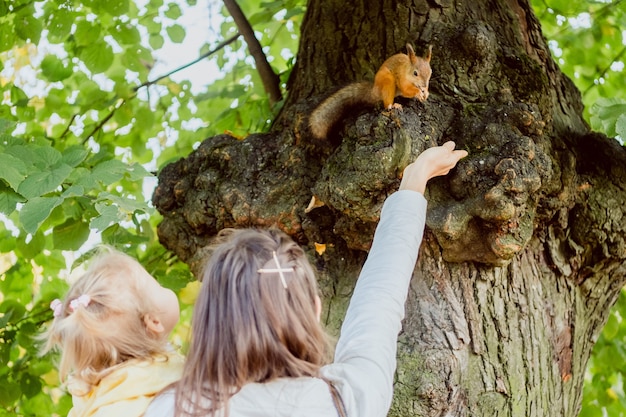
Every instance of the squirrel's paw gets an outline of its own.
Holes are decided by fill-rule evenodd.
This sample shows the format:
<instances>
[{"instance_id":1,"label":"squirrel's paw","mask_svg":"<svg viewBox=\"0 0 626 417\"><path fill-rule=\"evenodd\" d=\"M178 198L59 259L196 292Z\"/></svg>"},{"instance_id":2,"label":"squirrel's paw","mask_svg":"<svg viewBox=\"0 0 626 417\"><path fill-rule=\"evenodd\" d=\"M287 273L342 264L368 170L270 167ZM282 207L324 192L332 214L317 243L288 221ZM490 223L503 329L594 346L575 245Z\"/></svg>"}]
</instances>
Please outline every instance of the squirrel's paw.
<instances>
[{"instance_id":1,"label":"squirrel's paw","mask_svg":"<svg viewBox=\"0 0 626 417\"><path fill-rule=\"evenodd\" d=\"M402 105L398 103L393 103L384 108L383 113L388 114L394 109L397 109L398 111L402 111L403 109Z\"/></svg>"}]
</instances>

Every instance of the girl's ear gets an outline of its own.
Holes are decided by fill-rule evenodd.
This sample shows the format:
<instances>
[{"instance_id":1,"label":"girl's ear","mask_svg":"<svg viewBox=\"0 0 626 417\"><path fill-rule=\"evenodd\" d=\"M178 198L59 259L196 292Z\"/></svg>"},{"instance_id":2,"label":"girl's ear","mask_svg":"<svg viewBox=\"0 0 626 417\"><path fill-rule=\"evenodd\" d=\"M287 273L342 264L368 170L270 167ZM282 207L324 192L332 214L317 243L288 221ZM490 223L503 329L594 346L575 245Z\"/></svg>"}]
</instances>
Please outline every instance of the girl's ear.
<instances>
[{"instance_id":1,"label":"girl's ear","mask_svg":"<svg viewBox=\"0 0 626 417\"><path fill-rule=\"evenodd\" d=\"M150 314L145 314L144 317L144 325L145 323L147 329L157 334L164 333L165 329L162 323L157 317L153 316Z\"/></svg>"}]
</instances>

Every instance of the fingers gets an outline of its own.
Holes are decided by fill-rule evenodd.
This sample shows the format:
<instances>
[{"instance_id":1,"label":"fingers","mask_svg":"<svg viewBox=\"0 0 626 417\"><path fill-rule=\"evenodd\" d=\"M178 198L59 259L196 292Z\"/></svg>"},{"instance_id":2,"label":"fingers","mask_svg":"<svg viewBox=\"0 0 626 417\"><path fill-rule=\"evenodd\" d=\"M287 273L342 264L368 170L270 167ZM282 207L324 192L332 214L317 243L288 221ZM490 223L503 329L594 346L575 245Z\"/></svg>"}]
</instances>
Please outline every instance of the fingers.
<instances>
[{"instance_id":1,"label":"fingers","mask_svg":"<svg viewBox=\"0 0 626 417\"><path fill-rule=\"evenodd\" d=\"M459 160L467 156L468 152L464 150L456 150L451 153L448 158L448 163L450 164L449 169L451 169L457 164Z\"/></svg>"},{"instance_id":2,"label":"fingers","mask_svg":"<svg viewBox=\"0 0 626 417\"><path fill-rule=\"evenodd\" d=\"M455 147L455 142L453 141L448 141L441 145L441 146L448 149L448 150L453 151Z\"/></svg>"},{"instance_id":3,"label":"fingers","mask_svg":"<svg viewBox=\"0 0 626 417\"><path fill-rule=\"evenodd\" d=\"M400 185L400 189L409 189L423 193L427 182L431 178L448 174L451 169L454 168L459 160L468 155L468 152L464 150L455 150L455 143L451 140L442 145L429 148L423 151L414 162L410 164L405 168L402 180Z\"/></svg>"},{"instance_id":4,"label":"fingers","mask_svg":"<svg viewBox=\"0 0 626 417\"><path fill-rule=\"evenodd\" d=\"M453 158L451 159L457 162L462 158L468 155L468 152L465 150L455 150L455 144L453 141L449 141L440 146L444 148L449 151Z\"/></svg>"},{"instance_id":5,"label":"fingers","mask_svg":"<svg viewBox=\"0 0 626 417\"><path fill-rule=\"evenodd\" d=\"M425 152L432 150L432 154L425 158L431 160L426 162L426 163L430 165L432 170L431 173L430 178L441 175L445 175L453 168L454 168L459 160L468 155L467 151L463 150L455 150L455 144L453 141L449 141L440 146L427 149Z\"/></svg>"}]
</instances>

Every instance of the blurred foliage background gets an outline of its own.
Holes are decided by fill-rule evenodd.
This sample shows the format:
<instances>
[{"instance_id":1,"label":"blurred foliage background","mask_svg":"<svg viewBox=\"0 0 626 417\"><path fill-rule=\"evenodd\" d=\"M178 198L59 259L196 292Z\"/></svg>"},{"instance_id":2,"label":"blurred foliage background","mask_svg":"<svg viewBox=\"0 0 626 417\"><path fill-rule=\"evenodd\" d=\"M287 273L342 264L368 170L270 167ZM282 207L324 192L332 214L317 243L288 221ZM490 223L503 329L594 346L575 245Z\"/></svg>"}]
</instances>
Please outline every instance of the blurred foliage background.
<instances>
[{"instance_id":1,"label":"blurred foliage background","mask_svg":"<svg viewBox=\"0 0 626 417\"><path fill-rule=\"evenodd\" d=\"M585 108L584 114L593 129L602 132L623 142L626 137L626 79L625 75L626 51L626 1L532 0L535 11L541 22L544 35L548 40L553 56L564 73L572 79L581 92ZM595 346L587 368L584 390L581 417L621 417L626 415L626 396L624 390L624 381L626 374L626 295L623 290Z\"/></svg>"},{"instance_id":2,"label":"blurred foliage background","mask_svg":"<svg viewBox=\"0 0 626 417\"><path fill-rule=\"evenodd\" d=\"M184 350L191 309L198 287L186 266L159 245L155 230L160 218L150 203L156 172L167 163L189 154L205 138L226 131L240 137L267 129L281 104L270 105L252 61L234 23L219 1L199 4L194 0L0 0L0 243L0 416L65 416L72 402L60 387L52 356L40 357L34 337L51 317L50 300L64 295L70 281L79 273L81 263L98 243L107 243L135 256L160 282L178 292L182 308L181 319L172 340ZM626 1L532 0L534 9L541 21L555 59L582 92L586 116L592 127L613 137L626 138L626 78L624 74L626 39ZM618 416L626 414L623 378L625 374L626 300L620 297L590 360L581 416ZM264 2L241 0L237 1L254 28L273 69L281 76L283 91L295 58L306 0L280 0ZM196 14L203 16L205 30L198 32L186 24L184 17ZM176 60L175 51L192 49L199 62ZM166 70L161 63L168 58L177 62ZM176 71L189 63L188 70Z\"/></svg>"}]
</instances>

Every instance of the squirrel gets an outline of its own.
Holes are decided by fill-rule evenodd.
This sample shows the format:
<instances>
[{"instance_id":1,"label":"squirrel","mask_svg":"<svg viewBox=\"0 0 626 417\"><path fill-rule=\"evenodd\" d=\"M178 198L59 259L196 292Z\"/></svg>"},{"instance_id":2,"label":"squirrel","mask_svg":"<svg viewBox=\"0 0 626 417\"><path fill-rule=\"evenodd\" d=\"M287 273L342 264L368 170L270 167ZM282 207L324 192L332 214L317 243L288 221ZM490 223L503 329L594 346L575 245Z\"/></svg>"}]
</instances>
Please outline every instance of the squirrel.
<instances>
[{"instance_id":1,"label":"squirrel","mask_svg":"<svg viewBox=\"0 0 626 417\"><path fill-rule=\"evenodd\" d=\"M423 57L417 57L411 45L407 43L407 54L401 53L396 54L386 59L377 72L373 83L365 81L352 83L334 93L317 106L310 115L309 124L311 131L316 138L321 139L326 137L330 129L340 118L346 109L357 104L365 104L374 105L382 101L385 109L402 108L399 103L394 103L394 98L399 95L408 98L416 98L423 103L428 97L428 86L432 71L430 65L433 46L429 46L427 55Z\"/></svg>"}]
</instances>

